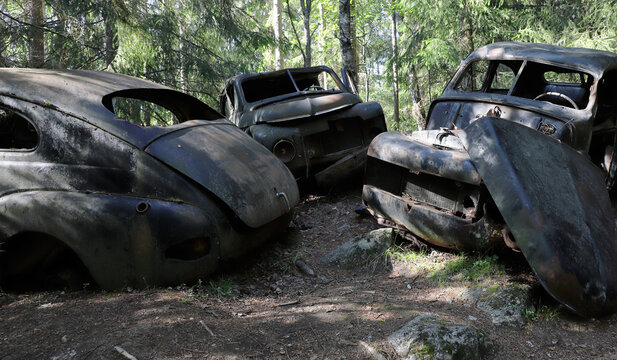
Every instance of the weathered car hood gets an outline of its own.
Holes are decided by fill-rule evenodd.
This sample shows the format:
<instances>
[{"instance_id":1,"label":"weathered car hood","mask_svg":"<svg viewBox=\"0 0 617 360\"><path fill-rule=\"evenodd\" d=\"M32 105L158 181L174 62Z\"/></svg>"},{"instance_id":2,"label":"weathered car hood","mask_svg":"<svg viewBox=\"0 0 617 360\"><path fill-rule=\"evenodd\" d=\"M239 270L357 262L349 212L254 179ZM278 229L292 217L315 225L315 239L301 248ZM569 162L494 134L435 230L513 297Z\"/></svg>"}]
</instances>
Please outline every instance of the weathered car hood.
<instances>
[{"instance_id":1,"label":"weathered car hood","mask_svg":"<svg viewBox=\"0 0 617 360\"><path fill-rule=\"evenodd\" d=\"M295 180L285 165L266 149L232 124L213 123L195 127L180 129L160 137L147 146L145 151L203 186L224 202L244 223L253 228L261 226L289 212L297 203L299 199L298 189Z\"/></svg>"},{"instance_id":2,"label":"weathered car hood","mask_svg":"<svg viewBox=\"0 0 617 360\"><path fill-rule=\"evenodd\" d=\"M345 92L333 94L307 95L278 103L274 103L245 112L241 117L240 123L248 125L260 123L279 122L302 119L335 111L349 107L361 102L361 100L354 94Z\"/></svg>"},{"instance_id":3,"label":"weathered car hood","mask_svg":"<svg viewBox=\"0 0 617 360\"><path fill-rule=\"evenodd\" d=\"M477 120L464 129L460 137L470 157L514 236L519 247L542 284L550 294L565 305L581 315L592 316L617 310L617 243L614 218L602 172L585 157L566 145L535 130L510 121L488 117Z\"/></svg>"}]
</instances>

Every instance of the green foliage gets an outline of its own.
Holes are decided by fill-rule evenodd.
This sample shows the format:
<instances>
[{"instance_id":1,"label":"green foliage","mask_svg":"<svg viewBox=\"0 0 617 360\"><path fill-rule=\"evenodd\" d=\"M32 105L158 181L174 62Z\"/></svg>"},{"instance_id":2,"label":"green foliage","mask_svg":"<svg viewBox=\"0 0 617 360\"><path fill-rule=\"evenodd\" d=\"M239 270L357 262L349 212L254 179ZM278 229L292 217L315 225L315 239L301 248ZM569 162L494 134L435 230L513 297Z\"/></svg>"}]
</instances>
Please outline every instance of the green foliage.
<instances>
[{"instance_id":1,"label":"green foliage","mask_svg":"<svg viewBox=\"0 0 617 360\"><path fill-rule=\"evenodd\" d=\"M216 107L218 94L226 78L240 73L273 70L272 2L268 0L169 0L163 1L137 0L84 1L45 0L42 25L32 24L28 1L4 0L0 2L0 67L25 67L29 65L30 46L33 41L33 29L43 29L45 49L44 67L107 70L149 79L190 93ZM440 94L459 64L474 48L497 41L511 40L593 48L615 51L617 46L617 3L591 0L557 1L517 0L352 0L352 21L359 73L358 89L363 100L378 100L384 108L389 128L406 132L422 127L430 102ZM339 71L341 65L337 0L312 0L310 24L313 64L325 64ZM281 46L286 67L303 66L303 15L299 0L282 0L283 30ZM400 91L400 123L393 123L393 81L392 65L398 63L398 83ZM391 40L393 13L398 29L398 51L394 53Z\"/></svg>"},{"instance_id":2,"label":"green foliage","mask_svg":"<svg viewBox=\"0 0 617 360\"><path fill-rule=\"evenodd\" d=\"M527 320L533 322L541 320L552 321L556 320L560 313L559 307L555 305L551 306L543 305L537 310L526 309L525 316Z\"/></svg>"},{"instance_id":3,"label":"green foliage","mask_svg":"<svg viewBox=\"0 0 617 360\"><path fill-rule=\"evenodd\" d=\"M238 291L237 286L230 280L225 278L221 278L216 280L211 280L204 282L200 279L192 286L188 289L186 298L180 299L180 302L198 301L205 298L216 297L231 297L237 295Z\"/></svg>"},{"instance_id":4,"label":"green foliage","mask_svg":"<svg viewBox=\"0 0 617 360\"><path fill-rule=\"evenodd\" d=\"M486 280L498 280L505 276L505 268L496 255L457 254L439 253L434 252L430 254L426 249L418 249L414 247L405 245L393 245L386 253L395 261L401 261L409 265L409 267L423 274L441 286L451 282L468 282L474 284L480 283Z\"/></svg>"},{"instance_id":5,"label":"green foliage","mask_svg":"<svg viewBox=\"0 0 617 360\"><path fill-rule=\"evenodd\" d=\"M417 264L424 261L427 257L428 253L426 249L417 249L407 246L396 244L387 250L387 254L390 255L391 259L394 260L401 261L407 264Z\"/></svg>"},{"instance_id":6,"label":"green foliage","mask_svg":"<svg viewBox=\"0 0 617 360\"><path fill-rule=\"evenodd\" d=\"M503 264L499 264L497 255L487 256L478 256L467 254L461 254L446 262L442 268L431 274L431 278L441 285L447 282L456 281L462 281L474 283L478 283L487 279L497 279L505 275L505 270Z\"/></svg>"}]
</instances>

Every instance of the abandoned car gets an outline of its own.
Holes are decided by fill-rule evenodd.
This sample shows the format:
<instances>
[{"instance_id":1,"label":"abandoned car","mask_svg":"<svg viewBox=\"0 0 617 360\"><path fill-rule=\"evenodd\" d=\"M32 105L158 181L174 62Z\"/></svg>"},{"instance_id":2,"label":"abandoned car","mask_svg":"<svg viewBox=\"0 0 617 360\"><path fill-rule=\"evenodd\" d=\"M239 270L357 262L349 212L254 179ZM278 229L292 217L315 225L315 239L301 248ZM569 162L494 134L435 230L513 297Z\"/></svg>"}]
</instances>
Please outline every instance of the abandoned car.
<instances>
[{"instance_id":1,"label":"abandoned car","mask_svg":"<svg viewBox=\"0 0 617 360\"><path fill-rule=\"evenodd\" d=\"M615 143L617 111L617 55L606 51L512 42L488 45L473 52L461 65L441 96L431 104L426 130L414 132L408 136L395 132L384 133L374 139L369 148L362 201L379 217L390 225L402 226L424 240L439 246L464 250L481 248L500 243L522 252L542 285L553 297L578 314L588 317L615 311L617 307L617 247L614 216L607 190L614 186L617 166Z\"/></svg>"},{"instance_id":2,"label":"abandoned car","mask_svg":"<svg viewBox=\"0 0 617 360\"><path fill-rule=\"evenodd\" d=\"M65 277L67 264L77 264L86 269L102 289L162 285L194 281L214 271L221 261L236 257L280 231L286 229L299 196L296 181L282 162L211 108L189 95L140 79L106 72L21 69L0 69L0 240L0 280L3 289L15 288L29 281L46 283L72 279Z\"/></svg>"},{"instance_id":3,"label":"abandoned car","mask_svg":"<svg viewBox=\"0 0 617 360\"><path fill-rule=\"evenodd\" d=\"M363 102L348 81L344 82L326 65L306 68L286 69L265 73L240 75L227 80L226 85L220 96L220 110L230 120L271 151L287 165L296 178L324 187L333 185L354 174L361 175L366 159L366 150L371 140L378 134L387 130L382 107L377 102Z\"/></svg>"}]
</instances>

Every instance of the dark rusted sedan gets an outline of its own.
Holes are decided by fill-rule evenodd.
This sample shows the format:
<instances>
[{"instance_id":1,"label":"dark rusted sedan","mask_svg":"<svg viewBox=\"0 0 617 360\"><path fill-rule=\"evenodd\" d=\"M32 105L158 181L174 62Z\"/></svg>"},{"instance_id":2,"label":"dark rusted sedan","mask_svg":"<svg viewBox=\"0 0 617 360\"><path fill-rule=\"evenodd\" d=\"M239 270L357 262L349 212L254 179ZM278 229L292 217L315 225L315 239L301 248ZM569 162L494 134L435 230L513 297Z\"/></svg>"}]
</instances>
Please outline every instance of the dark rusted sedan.
<instances>
[{"instance_id":1,"label":"dark rusted sedan","mask_svg":"<svg viewBox=\"0 0 617 360\"><path fill-rule=\"evenodd\" d=\"M363 199L370 209L388 222L402 226L431 243L448 248L475 249L505 242L509 247L522 252L546 290L555 298L579 314L589 316L615 311L617 307L617 242L615 235L615 221L608 193L615 183L617 164L615 145L617 110L617 55L609 52L547 45L508 42L485 46L472 53L460 67L440 97L430 105L427 130L414 132L409 136L393 132L382 134L373 141L369 149Z\"/></svg>"},{"instance_id":2,"label":"dark rusted sedan","mask_svg":"<svg viewBox=\"0 0 617 360\"><path fill-rule=\"evenodd\" d=\"M55 274L62 278L64 267L73 262L83 265L102 289L116 289L128 286L138 287L194 281L216 270L220 262L240 255L286 227L299 197L295 180L282 162L215 111L193 97L147 81L107 72L0 69L0 251L0 279L4 289L36 281L48 282Z\"/></svg>"},{"instance_id":3,"label":"dark rusted sedan","mask_svg":"<svg viewBox=\"0 0 617 360\"><path fill-rule=\"evenodd\" d=\"M350 83L344 84L330 68L323 66L305 68L287 69L265 73L239 75L228 80L220 98L220 110L234 123L271 151L286 164L297 179L314 180L318 186L325 187L332 185L354 174L360 174L364 166L368 144L378 134L386 130L384 115L381 106L375 102L363 102L351 89Z\"/></svg>"}]
</instances>

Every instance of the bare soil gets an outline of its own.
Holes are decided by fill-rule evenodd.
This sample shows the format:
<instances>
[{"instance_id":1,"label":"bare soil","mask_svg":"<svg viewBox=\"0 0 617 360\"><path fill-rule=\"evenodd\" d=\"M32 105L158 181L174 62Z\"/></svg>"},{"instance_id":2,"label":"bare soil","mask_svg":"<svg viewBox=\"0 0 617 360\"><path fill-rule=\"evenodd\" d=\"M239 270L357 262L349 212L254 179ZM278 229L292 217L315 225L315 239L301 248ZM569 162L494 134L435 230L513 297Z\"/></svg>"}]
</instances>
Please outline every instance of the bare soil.
<instances>
[{"instance_id":1,"label":"bare soil","mask_svg":"<svg viewBox=\"0 0 617 360\"><path fill-rule=\"evenodd\" d=\"M195 358L351 359L369 358L360 341L377 350L386 358L397 358L386 337L401 327L417 314L428 313L483 329L496 344L493 357L497 359L617 359L617 316L600 319L580 319L554 303L541 290L521 256L502 257L508 273L500 282L524 282L536 288L536 305L549 304L550 313L537 312L534 320L521 329L494 327L488 315L456 295L471 285L463 280L440 283L402 261L393 261L393 272L372 274L363 271L343 270L320 264L319 258L348 240L380 227L372 218L355 214L354 209L362 204L356 188L338 194L327 196L308 196L297 209L295 218L286 234L243 261L227 265L221 274L197 284L142 290L125 289L119 292L89 291L59 291L22 294L0 294L0 359L126 359L131 355L138 359L172 359ZM435 262L447 261L451 253L429 249ZM318 275L309 276L295 265L299 259Z\"/></svg>"}]
</instances>

